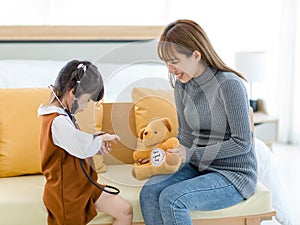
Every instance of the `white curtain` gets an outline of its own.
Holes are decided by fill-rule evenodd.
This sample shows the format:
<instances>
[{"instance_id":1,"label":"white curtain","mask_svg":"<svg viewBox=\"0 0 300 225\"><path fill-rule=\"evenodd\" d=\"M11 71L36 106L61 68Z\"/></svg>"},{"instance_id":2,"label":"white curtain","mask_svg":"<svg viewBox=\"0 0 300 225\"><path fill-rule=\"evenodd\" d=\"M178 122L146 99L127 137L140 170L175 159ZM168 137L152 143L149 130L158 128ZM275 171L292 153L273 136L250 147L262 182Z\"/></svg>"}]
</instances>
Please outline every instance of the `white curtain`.
<instances>
[{"instance_id":1,"label":"white curtain","mask_svg":"<svg viewBox=\"0 0 300 225\"><path fill-rule=\"evenodd\" d=\"M299 102L300 93L299 89L300 85L300 81L299 77L300 67L299 62L300 58L299 44L300 46L299 37L300 28L299 13L300 13L299 6L300 8L299 0L287 0L282 2L282 8L280 41L280 50L278 68L279 73L277 75L278 79L277 88L277 100L278 98L277 107L278 113L280 120L280 130L279 137L282 142L294 144L300 144L300 121L299 117L300 109L300 100Z\"/></svg>"},{"instance_id":2,"label":"white curtain","mask_svg":"<svg viewBox=\"0 0 300 225\"><path fill-rule=\"evenodd\" d=\"M296 143L300 144L300 91L300 14L300 1L298 0L297 0L295 4L295 22L296 20L295 27L295 51L294 66L295 64L293 79L294 77L293 88L293 92L294 90L293 97L292 107L293 117L292 126L291 131L292 129L291 141L292 143Z\"/></svg>"}]
</instances>

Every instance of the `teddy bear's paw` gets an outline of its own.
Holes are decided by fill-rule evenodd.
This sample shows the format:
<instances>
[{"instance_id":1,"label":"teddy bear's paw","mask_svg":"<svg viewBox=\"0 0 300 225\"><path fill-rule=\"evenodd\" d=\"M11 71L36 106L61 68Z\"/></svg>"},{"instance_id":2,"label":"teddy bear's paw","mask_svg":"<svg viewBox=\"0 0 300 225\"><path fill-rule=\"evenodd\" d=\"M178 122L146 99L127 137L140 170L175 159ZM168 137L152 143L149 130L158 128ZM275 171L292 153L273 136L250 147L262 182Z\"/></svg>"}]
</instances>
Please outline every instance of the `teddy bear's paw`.
<instances>
[{"instance_id":1,"label":"teddy bear's paw","mask_svg":"<svg viewBox=\"0 0 300 225\"><path fill-rule=\"evenodd\" d=\"M146 176L145 178L146 175L140 172L135 170L136 169L132 169L131 173L132 177L133 177L138 180L143 180L147 178Z\"/></svg>"}]
</instances>

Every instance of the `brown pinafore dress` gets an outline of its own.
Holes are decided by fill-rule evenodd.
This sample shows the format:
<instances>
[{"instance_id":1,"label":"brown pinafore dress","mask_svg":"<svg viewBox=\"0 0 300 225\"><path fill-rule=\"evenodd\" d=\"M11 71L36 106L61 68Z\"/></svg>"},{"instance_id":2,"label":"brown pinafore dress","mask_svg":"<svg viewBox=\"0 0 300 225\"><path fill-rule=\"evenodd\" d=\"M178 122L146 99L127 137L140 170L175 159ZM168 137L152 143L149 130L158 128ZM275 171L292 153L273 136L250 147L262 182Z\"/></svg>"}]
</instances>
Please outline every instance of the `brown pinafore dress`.
<instances>
[{"instance_id":1,"label":"brown pinafore dress","mask_svg":"<svg viewBox=\"0 0 300 225\"><path fill-rule=\"evenodd\" d=\"M94 202L99 198L101 191L92 184L87 178L82 170L80 163L80 159L71 155L66 151L54 144L52 139L51 126L54 118L61 114L56 113L45 115L42 116L42 122L40 143L41 151L41 158L42 172L46 179L46 183L44 189L43 200L48 212L48 225L85 225L95 217L97 213L94 206ZM97 182L97 174L95 171L85 159L84 161L84 165L89 175Z\"/></svg>"}]
</instances>

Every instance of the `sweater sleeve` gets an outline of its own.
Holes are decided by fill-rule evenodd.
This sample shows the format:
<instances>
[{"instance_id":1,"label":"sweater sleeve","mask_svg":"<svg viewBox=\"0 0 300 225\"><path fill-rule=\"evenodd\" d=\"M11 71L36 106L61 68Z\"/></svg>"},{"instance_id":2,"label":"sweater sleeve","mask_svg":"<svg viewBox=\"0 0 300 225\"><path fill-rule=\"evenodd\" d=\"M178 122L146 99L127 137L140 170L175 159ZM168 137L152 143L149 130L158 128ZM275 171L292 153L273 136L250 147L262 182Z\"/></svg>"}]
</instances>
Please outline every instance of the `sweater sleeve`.
<instances>
[{"instance_id":1,"label":"sweater sleeve","mask_svg":"<svg viewBox=\"0 0 300 225\"><path fill-rule=\"evenodd\" d=\"M90 157L96 154L99 150L102 144L100 138L94 138L93 135L79 130L75 128L72 124L67 118L66 116L57 116L53 121L51 129L52 133L52 136L54 144L60 147L66 151L70 154L74 156L82 159Z\"/></svg>"},{"instance_id":2,"label":"sweater sleeve","mask_svg":"<svg viewBox=\"0 0 300 225\"><path fill-rule=\"evenodd\" d=\"M220 84L218 94L218 99L223 105L227 120L230 132L230 137L224 140L205 146L198 146L194 144L191 148L187 149L187 159L198 162L210 162L214 160L222 159L244 154L250 151L253 142L251 128L249 110L249 106L247 94L246 90L242 82L235 79L227 79Z\"/></svg>"}]
</instances>

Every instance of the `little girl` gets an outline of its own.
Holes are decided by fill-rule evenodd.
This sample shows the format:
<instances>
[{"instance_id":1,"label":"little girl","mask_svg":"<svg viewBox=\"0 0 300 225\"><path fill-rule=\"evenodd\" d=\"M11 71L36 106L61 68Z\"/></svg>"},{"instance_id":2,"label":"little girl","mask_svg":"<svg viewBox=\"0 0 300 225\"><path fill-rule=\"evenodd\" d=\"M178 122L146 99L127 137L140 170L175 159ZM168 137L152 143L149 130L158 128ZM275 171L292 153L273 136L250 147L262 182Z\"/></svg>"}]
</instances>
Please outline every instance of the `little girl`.
<instances>
[{"instance_id":1,"label":"little girl","mask_svg":"<svg viewBox=\"0 0 300 225\"><path fill-rule=\"evenodd\" d=\"M123 225L131 224L132 218L132 206L120 196L107 193L97 187L84 175L84 170L92 179L92 181L97 182L97 174L93 168L87 160L83 160L91 157L96 154L105 154L111 151L111 141L115 142L120 140L119 136L98 132L93 135L80 131L73 115L83 110L87 107L89 100L98 101L103 98L104 90L103 81L99 72L95 66L89 62L73 60L69 62L63 67L59 73L54 86L50 86L52 93L52 97L49 104L39 108L38 113L42 119L41 136L40 143L42 155L41 161L43 174L47 180L44 189L43 200L48 212L48 225L85 225L95 217L97 212L101 211L110 215L115 218L114 225L122 224Z\"/></svg>"}]
</instances>

